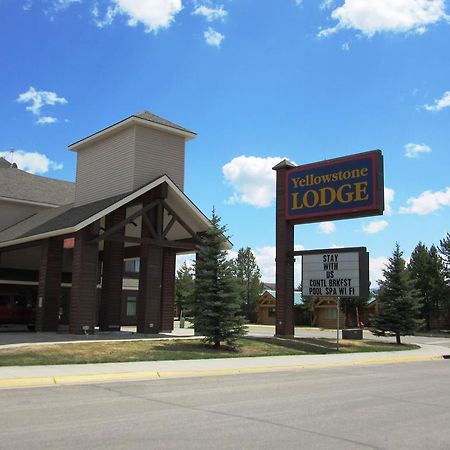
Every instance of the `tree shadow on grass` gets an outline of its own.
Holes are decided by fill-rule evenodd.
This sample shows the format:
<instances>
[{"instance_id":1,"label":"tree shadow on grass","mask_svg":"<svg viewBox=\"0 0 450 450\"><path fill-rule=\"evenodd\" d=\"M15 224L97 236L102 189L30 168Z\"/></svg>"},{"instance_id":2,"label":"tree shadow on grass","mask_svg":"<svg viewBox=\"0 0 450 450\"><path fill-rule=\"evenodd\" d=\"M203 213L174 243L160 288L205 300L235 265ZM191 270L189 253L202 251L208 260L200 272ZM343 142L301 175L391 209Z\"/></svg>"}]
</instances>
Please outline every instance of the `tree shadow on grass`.
<instances>
[{"instance_id":1,"label":"tree shadow on grass","mask_svg":"<svg viewBox=\"0 0 450 450\"><path fill-rule=\"evenodd\" d=\"M276 346L280 347L287 348L301 352L308 353L325 354L332 353L336 352L336 345L335 343L317 339L299 338L247 338L259 342L264 342Z\"/></svg>"}]
</instances>

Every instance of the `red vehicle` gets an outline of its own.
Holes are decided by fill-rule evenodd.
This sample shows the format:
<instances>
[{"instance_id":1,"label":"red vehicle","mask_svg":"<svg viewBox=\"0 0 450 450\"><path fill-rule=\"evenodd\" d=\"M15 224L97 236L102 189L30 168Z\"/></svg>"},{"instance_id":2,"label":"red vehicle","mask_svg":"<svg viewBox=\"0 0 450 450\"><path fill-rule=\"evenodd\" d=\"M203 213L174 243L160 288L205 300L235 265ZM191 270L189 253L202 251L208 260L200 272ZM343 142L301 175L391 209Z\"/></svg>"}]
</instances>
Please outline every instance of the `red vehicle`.
<instances>
[{"instance_id":1,"label":"red vehicle","mask_svg":"<svg viewBox=\"0 0 450 450\"><path fill-rule=\"evenodd\" d=\"M0 325L11 324L26 324L29 330L34 330L35 326L34 324L35 316L34 306L32 297L28 295L13 292L11 293L0 293Z\"/></svg>"}]
</instances>

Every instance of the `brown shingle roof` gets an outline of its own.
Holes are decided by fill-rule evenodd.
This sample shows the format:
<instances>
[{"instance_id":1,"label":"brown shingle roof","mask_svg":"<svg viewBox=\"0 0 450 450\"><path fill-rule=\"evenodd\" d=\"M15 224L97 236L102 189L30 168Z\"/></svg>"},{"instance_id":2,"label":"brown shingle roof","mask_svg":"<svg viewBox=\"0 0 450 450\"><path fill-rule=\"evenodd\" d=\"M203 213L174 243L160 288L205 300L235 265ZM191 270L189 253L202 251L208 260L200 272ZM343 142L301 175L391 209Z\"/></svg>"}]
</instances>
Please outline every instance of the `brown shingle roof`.
<instances>
[{"instance_id":1,"label":"brown shingle roof","mask_svg":"<svg viewBox=\"0 0 450 450\"><path fill-rule=\"evenodd\" d=\"M1 157L0 158L0 168L9 168L11 167L11 163L8 162L5 158Z\"/></svg>"},{"instance_id":2,"label":"brown shingle roof","mask_svg":"<svg viewBox=\"0 0 450 450\"><path fill-rule=\"evenodd\" d=\"M131 119L136 118L140 119L160 125L161 125L195 136L196 133L185 128L179 125L165 119L150 112L145 110L134 114L114 124L104 128L73 143L69 145L69 149L73 149L79 147L81 143L90 139L100 134L120 125L125 123Z\"/></svg>"},{"instance_id":3,"label":"brown shingle roof","mask_svg":"<svg viewBox=\"0 0 450 450\"><path fill-rule=\"evenodd\" d=\"M4 197L14 200L19 200L56 205L63 205L68 204L74 201L75 191L75 184L70 182L48 178L31 174L16 168L13 168L9 162L2 158L0 160L0 197Z\"/></svg>"},{"instance_id":4,"label":"brown shingle roof","mask_svg":"<svg viewBox=\"0 0 450 450\"><path fill-rule=\"evenodd\" d=\"M194 132L187 129L181 126L167 120L150 112L145 110L145 111L139 113L133 114L133 116L139 118L155 123L166 126L186 132L190 133L195 134Z\"/></svg>"}]
</instances>

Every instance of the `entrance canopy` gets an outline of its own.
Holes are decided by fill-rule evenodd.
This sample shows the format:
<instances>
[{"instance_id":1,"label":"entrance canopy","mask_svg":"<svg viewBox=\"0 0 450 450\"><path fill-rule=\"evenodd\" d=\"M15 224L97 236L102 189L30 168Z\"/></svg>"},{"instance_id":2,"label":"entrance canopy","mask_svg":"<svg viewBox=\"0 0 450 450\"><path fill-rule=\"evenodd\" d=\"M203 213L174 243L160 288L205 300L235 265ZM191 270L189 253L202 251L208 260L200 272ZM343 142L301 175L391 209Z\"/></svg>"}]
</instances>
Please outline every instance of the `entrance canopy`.
<instances>
[{"instance_id":1,"label":"entrance canopy","mask_svg":"<svg viewBox=\"0 0 450 450\"><path fill-rule=\"evenodd\" d=\"M37 241L49 238L70 236L96 222L99 222L99 231L92 243L120 239L125 242L126 247L134 246L144 243L175 248L184 251L195 251L195 242L197 234L206 231L210 225L210 221L173 182L167 175L164 175L131 192L111 197L76 207L72 204L40 212L0 233L0 248L5 250L9 247L26 244L35 245ZM119 224L114 228L106 230L105 217L115 211L126 208L124 223ZM155 225L148 221L146 213L153 208L161 209L162 231L158 233L154 230ZM143 201L143 197L148 197L154 191L163 189L166 193L159 199ZM142 234L142 223L149 228L149 237L143 241ZM121 238L114 233L121 230L125 225L125 233L121 232Z\"/></svg>"}]
</instances>

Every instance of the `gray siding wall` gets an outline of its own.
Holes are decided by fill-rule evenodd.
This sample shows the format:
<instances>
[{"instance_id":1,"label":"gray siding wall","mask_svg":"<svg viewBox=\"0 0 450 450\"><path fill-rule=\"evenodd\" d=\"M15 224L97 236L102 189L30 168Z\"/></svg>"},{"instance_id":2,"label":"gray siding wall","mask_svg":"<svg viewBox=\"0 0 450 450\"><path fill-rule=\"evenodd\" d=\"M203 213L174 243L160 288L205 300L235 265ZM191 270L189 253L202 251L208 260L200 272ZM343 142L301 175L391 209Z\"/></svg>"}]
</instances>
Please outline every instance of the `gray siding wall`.
<instances>
[{"instance_id":1,"label":"gray siding wall","mask_svg":"<svg viewBox=\"0 0 450 450\"><path fill-rule=\"evenodd\" d=\"M89 146L78 151L77 154L77 172L75 204L77 206L131 191L133 190L133 174L135 162L134 156L135 136L135 127L129 127L110 136L93 143Z\"/></svg>"},{"instance_id":2,"label":"gray siding wall","mask_svg":"<svg viewBox=\"0 0 450 450\"><path fill-rule=\"evenodd\" d=\"M5 201L0 200L0 231L5 229L47 208L42 206L27 205Z\"/></svg>"},{"instance_id":3,"label":"gray siding wall","mask_svg":"<svg viewBox=\"0 0 450 450\"><path fill-rule=\"evenodd\" d=\"M136 126L136 146L135 163L134 188L137 188L166 173L182 191L184 187L184 170L185 148L185 141L184 137L177 136L161 131L140 126Z\"/></svg>"}]
</instances>

